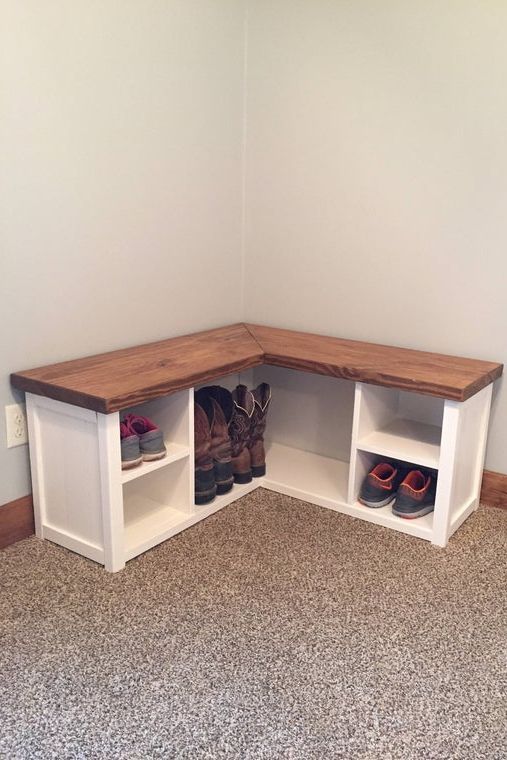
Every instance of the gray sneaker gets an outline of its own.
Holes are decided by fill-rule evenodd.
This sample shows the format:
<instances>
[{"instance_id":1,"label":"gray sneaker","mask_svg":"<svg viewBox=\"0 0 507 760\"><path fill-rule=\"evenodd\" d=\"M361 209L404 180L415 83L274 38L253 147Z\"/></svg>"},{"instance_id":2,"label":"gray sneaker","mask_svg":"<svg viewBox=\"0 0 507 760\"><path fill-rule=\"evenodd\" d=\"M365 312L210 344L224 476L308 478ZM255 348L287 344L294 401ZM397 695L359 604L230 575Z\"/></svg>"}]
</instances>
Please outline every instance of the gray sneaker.
<instances>
[{"instance_id":1,"label":"gray sneaker","mask_svg":"<svg viewBox=\"0 0 507 760\"><path fill-rule=\"evenodd\" d=\"M120 425L121 449L121 465L122 469L130 469L142 463L143 459L140 449L138 434L133 433L128 425L121 422Z\"/></svg>"},{"instance_id":2,"label":"gray sneaker","mask_svg":"<svg viewBox=\"0 0 507 760\"><path fill-rule=\"evenodd\" d=\"M144 461L151 461L163 458L166 454L166 447L164 441L162 430L154 423L149 418L131 414L126 415L123 422L129 429L134 434L138 436L141 455Z\"/></svg>"}]
</instances>

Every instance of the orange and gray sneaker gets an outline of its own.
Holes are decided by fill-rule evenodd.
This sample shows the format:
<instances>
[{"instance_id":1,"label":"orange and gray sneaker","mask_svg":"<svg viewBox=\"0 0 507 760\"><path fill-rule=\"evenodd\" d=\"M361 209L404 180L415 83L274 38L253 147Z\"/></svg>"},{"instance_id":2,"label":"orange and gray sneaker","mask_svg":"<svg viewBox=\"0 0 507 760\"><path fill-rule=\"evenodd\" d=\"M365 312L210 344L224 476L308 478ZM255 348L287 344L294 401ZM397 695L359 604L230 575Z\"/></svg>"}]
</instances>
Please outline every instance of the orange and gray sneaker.
<instances>
[{"instance_id":1,"label":"orange and gray sneaker","mask_svg":"<svg viewBox=\"0 0 507 760\"><path fill-rule=\"evenodd\" d=\"M391 503L396 497L399 485L401 483L407 472L406 468L395 467L389 463L383 462L376 465L368 474L365 478L361 487L359 497L359 501L366 506L373 508L378 508L383 507Z\"/></svg>"},{"instance_id":2,"label":"orange and gray sneaker","mask_svg":"<svg viewBox=\"0 0 507 760\"><path fill-rule=\"evenodd\" d=\"M393 514L406 519L410 519L417 518L432 512L434 508L436 489L436 479L430 474L425 475L419 470L411 470L399 486L395 502L392 508Z\"/></svg>"}]
</instances>

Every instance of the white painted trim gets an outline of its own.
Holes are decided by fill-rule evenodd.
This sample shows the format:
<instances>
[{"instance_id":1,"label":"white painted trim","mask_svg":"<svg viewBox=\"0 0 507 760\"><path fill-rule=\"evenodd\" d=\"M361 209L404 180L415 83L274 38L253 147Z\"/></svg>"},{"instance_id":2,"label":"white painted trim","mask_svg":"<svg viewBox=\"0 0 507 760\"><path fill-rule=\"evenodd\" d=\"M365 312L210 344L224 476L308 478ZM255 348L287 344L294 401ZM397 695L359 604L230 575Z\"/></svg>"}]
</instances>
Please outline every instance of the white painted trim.
<instances>
[{"instance_id":1,"label":"white painted trim","mask_svg":"<svg viewBox=\"0 0 507 760\"><path fill-rule=\"evenodd\" d=\"M98 546L85 541L70 533L60 530L54 528L46 524L43 526L44 538L101 564L104 564L104 552L102 548Z\"/></svg>"},{"instance_id":2,"label":"white painted trim","mask_svg":"<svg viewBox=\"0 0 507 760\"><path fill-rule=\"evenodd\" d=\"M45 505L45 497L44 476L42 458L42 448L40 424L38 409L36 402L37 397L30 393L26 393L26 400L27 423L28 429L30 452L30 463L33 500L35 533L38 538L44 538L44 523L46 514Z\"/></svg>"},{"instance_id":3,"label":"white painted trim","mask_svg":"<svg viewBox=\"0 0 507 760\"><path fill-rule=\"evenodd\" d=\"M478 404L482 405L477 448L476 470L474 476L473 495L475 499L475 510L479 506L482 481L485 461L487 440L493 386L491 383L470 399Z\"/></svg>"},{"instance_id":4,"label":"white painted trim","mask_svg":"<svg viewBox=\"0 0 507 760\"><path fill-rule=\"evenodd\" d=\"M473 512L477 509L479 502L479 498L472 498L463 505L452 518L450 526L449 537L453 535L455 531L456 531L472 512Z\"/></svg>"},{"instance_id":5,"label":"white painted trim","mask_svg":"<svg viewBox=\"0 0 507 760\"><path fill-rule=\"evenodd\" d=\"M355 385L354 402L351 444L350 460L348 486L348 504L353 504L356 497L355 492L355 488L357 461L358 454L357 449L357 444L359 436L360 419L362 398L362 384L356 381Z\"/></svg>"},{"instance_id":6,"label":"white painted trim","mask_svg":"<svg viewBox=\"0 0 507 760\"><path fill-rule=\"evenodd\" d=\"M95 411L66 403L61 401L46 397L28 393L26 395L27 399L29 396L33 399L35 406L66 415L89 422L95 422L97 415Z\"/></svg>"},{"instance_id":7,"label":"white painted trim","mask_svg":"<svg viewBox=\"0 0 507 760\"><path fill-rule=\"evenodd\" d=\"M433 524L433 532L432 543L438 546L445 547L448 541L449 535L452 502L453 498L457 451L461 416L462 412L462 402L445 400L439 465Z\"/></svg>"},{"instance_id":8,"label":"white painted trim","mask_svg":"<svg viewBox=\"0 0 507 760\"><path fill-rule=\"evenodd\" d=\"M97 414L98 441L102 502L103 539L104 547L104 562L106 570L115 572L123 568L125 564L124 549L124 535L123 502L121 478L121 452L119 418L119 412L107 415Z\"/></svg>"},{"instance_id":9,"label":"white painted trim","mask_svg":"<svg viewBox=\"0 0 507 760\"><path fill-rule=\"evenodd\" d=\"M188 391L188 432L189 452L188 475L189 480L188 487L189 499L188 510L191 511L195 509L195 443L194 430L195 426L194 421L194 388L190 388Z\"/></svg>"}]
</instances>

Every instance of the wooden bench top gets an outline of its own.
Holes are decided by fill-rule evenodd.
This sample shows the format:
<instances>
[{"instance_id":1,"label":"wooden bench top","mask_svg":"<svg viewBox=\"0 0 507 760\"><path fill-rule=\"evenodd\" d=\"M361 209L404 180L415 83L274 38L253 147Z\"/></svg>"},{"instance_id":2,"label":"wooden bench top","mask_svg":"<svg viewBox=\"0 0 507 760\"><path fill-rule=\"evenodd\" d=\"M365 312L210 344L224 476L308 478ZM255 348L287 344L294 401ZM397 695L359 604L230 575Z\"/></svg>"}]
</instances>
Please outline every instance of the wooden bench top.
<instances>
[{"instance_id":1,"label":"wooden bench top","mask_svg":"<svg viewBox=\"0 0 507 760\"><path fill-rule=\"evenodd\" d=\"M15 373L11 375L11 383L19 389L104 413L110 413L245 369L265 364L273 365L411 391L453 400L464 401L500 376L503 370L503 364L323 336L269 327L240 323L225 327Z\"/></svg>"}]
</instances>

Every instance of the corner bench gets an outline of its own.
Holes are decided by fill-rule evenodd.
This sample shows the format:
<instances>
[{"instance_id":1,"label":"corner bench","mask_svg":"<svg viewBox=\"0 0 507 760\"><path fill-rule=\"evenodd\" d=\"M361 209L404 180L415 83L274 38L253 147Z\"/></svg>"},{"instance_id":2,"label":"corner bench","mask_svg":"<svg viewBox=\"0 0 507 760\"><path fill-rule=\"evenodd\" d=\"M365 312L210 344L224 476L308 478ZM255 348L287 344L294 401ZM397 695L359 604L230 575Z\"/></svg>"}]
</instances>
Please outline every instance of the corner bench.
<instances>
[{"instance_id":1,"label":"corner bench","mask_svg":"<svg viewBox=\"0 0 507 760\"><path fill-rule=\"evenodd\" d=\"M493 383L503 372L501 364L242 323L12 374L11 383L26 393L36 533L98 562L113 572L124 568L125 562L199 521L257 487L261 486L446 546L449 537L478 505ZM332 451L310 450L287 444L282 421L304 403L297 393L274 393L266 476L234 489L205 506L194 506L193 388L213 380L235 385L237 372L249 383L276 367L281 369L274 376L280 388L301 371L345 382L350 389L350 429L345 430L349 452L345 462ZM359 485L374 460L380 456L393 457L416 465L438 469L438 486L434 512L416 520L403 520L393 515L388 507L373 511L357 503ZM119 411L131 408L155 418L165 432L168 452L164 459L122 472L119 432Z\"/></svg>"}]
</instances>

